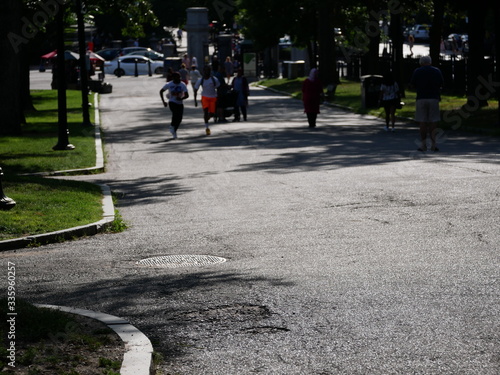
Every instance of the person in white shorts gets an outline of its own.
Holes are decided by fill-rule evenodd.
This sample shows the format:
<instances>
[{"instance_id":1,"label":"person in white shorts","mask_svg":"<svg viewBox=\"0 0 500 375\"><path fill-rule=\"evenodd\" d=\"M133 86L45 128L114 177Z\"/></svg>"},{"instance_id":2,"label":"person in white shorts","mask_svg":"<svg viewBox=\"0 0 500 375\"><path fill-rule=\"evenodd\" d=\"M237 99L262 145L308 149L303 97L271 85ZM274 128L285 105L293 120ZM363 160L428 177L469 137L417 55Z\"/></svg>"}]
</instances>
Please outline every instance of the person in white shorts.
<instances>
[{"instance_id":1,"label":"person in white shorts","mask_svg":"<svg viewBox=\"0 0 500 375\"><path fill-rule=\"evenodd\" d=\"M413 73L410 83L416 90L417 95L416 100L416 112L415 119L420 125L420 135L422 144L417 151L427 151L427 134L430 134L432 151L439 151L436 142L436 129L440 119L440 112L439 105L441 89L444 81L441 71L437 68L432 66L432 61L430 56L424 56L419 59L421 67L417 68Z\"/></svg>"}]
</instances>

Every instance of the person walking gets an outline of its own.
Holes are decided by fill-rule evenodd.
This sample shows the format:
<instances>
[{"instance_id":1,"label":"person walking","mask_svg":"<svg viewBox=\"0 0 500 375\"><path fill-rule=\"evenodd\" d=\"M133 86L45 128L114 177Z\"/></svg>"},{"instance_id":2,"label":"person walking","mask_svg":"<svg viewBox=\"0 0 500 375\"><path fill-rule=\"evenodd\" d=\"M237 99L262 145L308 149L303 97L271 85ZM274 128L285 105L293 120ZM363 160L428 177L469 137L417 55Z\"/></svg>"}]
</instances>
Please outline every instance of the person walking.
<instances>
[{"instance_id":1,"label":"person walking","mask_svg":"<svg viewBox=\"0 0 500 375\"><path fill-rule=\"evenodd\" d=\"M323 89L322 84L319 79L319 73L317 69L312 68L309 75L303 83L302 88L302 99L304 107L304 111L307 116L309 128L315 128L317 116L320 112L319 108L321 102L323 98Z\"/></svg>"},{"instance_id":2,"label":"person walking","mask_svg":"<svg viewBox=\"0 0 500 375\"><path fill-rule=\"evenodd\" d=\"M414 71L410 82L411 87L415 88L417 94L416 99L416 112L415 119L419 124L419 129L421 140L421 147L418 148L418 151L427 151L427 134L429 134L431 139L431 151L439 151L436 142L436 131L437 125L440 120L440 110L439 105L441 88L444 82L441 71L436 67L432 67L432 60L430 56L422 56L419 61L421 66Z\"/></svg>"},{"instance_id":3,"label":"person walking","mask_svg":"<svg viewBox=\"0 0 500 375\"><path fill-rule=\"evenodd\" d=\"M160 91L160 96L163 103L164 107L169 107L172 114L171 120L171 124L169 130L173 136L173 140L177 138L177 131L182 121L184 108L183 101L189 97L188 91L187 87L185 83L181 81L181 75L177 72L172 73L172 80L165 84ZM169 100L168 103L165 101L164 94L165 91L168 91L167 96Z\"/></svg>"},{"instance_id":4,"label":"person walking","mask_svg":"<svg viewBox=\"0 0 500 375\"><path fill-rule=\"evenodd\" d=\"M193 66L192 64L191 69L189 72L189 79L190 79L193 90L196 83L202 76L200 72L199 72L194 64ZM196 101L195 104L196 105L197 105Z\"/></svg>"},{"instance_id":5,"label":"person walking","mask_svg":"<svg viewBox=\"0 0 500 375\"><path fill-rule=\"evenodd\" d=\"M236 97L236 102L234 106L234 122L240 121L241 113L243 116L243 120L247 122L247 115L248 97L250 93L248 81L243 74L243 70L241 68L237 70L237 76L232 80L231 86L235 93Z\"/></svg>"},{"instance_id":6,"label":"person walking","mask_svg":"<svg viewBox=\"0 0 500 375\"><path fill-rule=\"evenodd\" d=\"M181 81L185 83L187 85L189 81L188 78L189 78L190 72L186 69L186 65L185 64L181 64L181 69L180 67L179 73L181 77Z\"/></svg>"},{"instance_id":7,"label":"person walking","mask_svg":"<svg viewBox=\"0 0 500 375\"><path fill-rule=\"evenodd\" d=\"M412 33L408 37L408 42L410 53L410 57L413 56L413 48L415 41L415 39Z\"/></svg>"},{"instance_id":8,"label":"person walking","mask_svg":"<svg viewBox=\"0 0 500 375\"><path fill-rule=\"evenodd\" d=\"M227 56L225 63L224 61L224 66L227 77L227 83L230 84L231 82L231 78L233 77L234 73L234 66L232 60L230 56Z\"/></svg>"},{"instance_id":9,"label":"person walking","mask_svg":"<svg viewBox=\"0 0 500 375\"><path fill-rule=\"evenodd\" d=\"M194 93L195 105L197 105L197 100L196 100L198 88L202 87L202 105L204 116L205 125L205 129L206 135L210 135L211 131L209 127L209 122L211 118L215 116L216 111L217 97L217 88L221 85L217 78L213 77L211 67L208 65L203 68L203 77L196 82L194 86Z\"/></svg>"},{"instance_id":10,"label":"person walking","mask_svg":"<svg viewBox=\"0 0 500 375\"><path fill-rule=\"evenodd\" d=\"M400 96L399 87L397 83L394 79L392 72L389 71L384 74L381 86L380 87L380 105L384 108L385 114L385 120L386 124L385 129L387 132L389 129L389 125L392 124L392 131L395 132L395 113L398 105L400 101Z\"/></svg>"}]
</instances>

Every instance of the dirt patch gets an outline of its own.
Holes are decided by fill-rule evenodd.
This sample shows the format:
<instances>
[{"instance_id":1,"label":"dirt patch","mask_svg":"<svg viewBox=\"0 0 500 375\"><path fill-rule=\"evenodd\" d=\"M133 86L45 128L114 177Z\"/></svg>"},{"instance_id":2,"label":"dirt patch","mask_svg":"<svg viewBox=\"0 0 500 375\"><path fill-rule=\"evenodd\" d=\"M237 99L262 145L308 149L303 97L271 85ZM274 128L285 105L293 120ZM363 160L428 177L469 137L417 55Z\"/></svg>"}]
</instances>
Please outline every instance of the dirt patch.
<instances>
[{"instance_id":1,"label":"dirt patch","mask_svg":"<svg viewBox=\"0 0 500 375\"><path fill-rule=\"evenodd\" d=\"M52 375L56 374L75 375L118 375L125 351L124 343L117 334L103 323L94 319L68 313L72 317L72 322L66 325L66 330L53 335L46 339L35 342L31 342L23 340L16 341L15 369L7 364L1 371L2 374L31 375Z\"/></svg>"}]
</instances>

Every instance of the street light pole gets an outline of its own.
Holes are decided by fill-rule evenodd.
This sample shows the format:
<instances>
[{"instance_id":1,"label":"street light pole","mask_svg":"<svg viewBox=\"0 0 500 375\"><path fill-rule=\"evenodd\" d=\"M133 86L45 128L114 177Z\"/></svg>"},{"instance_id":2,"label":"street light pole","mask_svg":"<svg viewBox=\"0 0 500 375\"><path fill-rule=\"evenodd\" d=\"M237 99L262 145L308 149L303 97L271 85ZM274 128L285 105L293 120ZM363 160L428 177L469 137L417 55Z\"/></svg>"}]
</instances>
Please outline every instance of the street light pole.
<instances>
[{"instance_id":1,"label":"street light pole","mask_svg":"<svg viewBox=\"0 0 500 375\"><path fill-rule=\"evenodd\" d=\"M53 148L53 150L72 150L76 147L69 143L69 133L67 125L67 111L66 88L65 54L64 35L64 17L65 9L64 4L61 4L56 16L57 59L56 62L57 68L56 75L57 79L58 101L58 143Z\"/></svg>"},{"instance_id":2,"label":"street light pole","mask_svg":"<svg viewBox=\"0 0 500 375\"><path fill-rule=\"evenodd\" d=\"M83 7L82 0L75 0L75 4L77 16L78 35L78 39L80 60L79 59L80 67L80 78L82 101L83 126L94 126L90 120L89 108L88 93L88 78L87 59L85 37L85 29L83 16L84 12Z\"/></svg>"}]
</instances>

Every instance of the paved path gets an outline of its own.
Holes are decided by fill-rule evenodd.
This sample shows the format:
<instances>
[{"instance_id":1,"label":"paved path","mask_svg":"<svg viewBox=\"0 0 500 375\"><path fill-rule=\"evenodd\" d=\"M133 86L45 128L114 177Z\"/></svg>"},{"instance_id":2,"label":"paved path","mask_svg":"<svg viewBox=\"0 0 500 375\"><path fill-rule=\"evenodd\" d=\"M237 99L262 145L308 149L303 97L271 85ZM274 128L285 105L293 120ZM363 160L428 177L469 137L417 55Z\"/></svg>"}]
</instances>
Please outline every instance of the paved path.
<instances>
[{"instance_id":1,"label":"paved path","mask_svg":"<svg viewBox=\"0 0 500 375\"><path fill-rule=\"evenodd\" d=\"M170 117L157 95L163 82L160 78L109 77L114 92L101 98L102 120L107 153L108 172L80 178L109 185L118 198L118 209L131 228L124 233L95 236L76 241L0 254L2 262L16 262L18 294L34 302L78 307L123 317L149 336L156 350L164 353L166 374L496 374L500 373L499 316L499 232L498 221L500 172L498 139L448 132L441 135L441 153L416 154L417 129L412 124L399 124L396 133L384 133L381 120L354 115L334 108L323 108L317 131L308 131L299 101L256 89L252 90L248 122L214 125L210 137L204 135L201 111L188 100L179 139L172 142L166 128ZM136 265L139 260L157 255L214 255L228 260L224 263L193 267L155 268Z\"/></svg>"}]
</instances>

